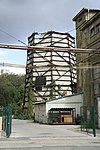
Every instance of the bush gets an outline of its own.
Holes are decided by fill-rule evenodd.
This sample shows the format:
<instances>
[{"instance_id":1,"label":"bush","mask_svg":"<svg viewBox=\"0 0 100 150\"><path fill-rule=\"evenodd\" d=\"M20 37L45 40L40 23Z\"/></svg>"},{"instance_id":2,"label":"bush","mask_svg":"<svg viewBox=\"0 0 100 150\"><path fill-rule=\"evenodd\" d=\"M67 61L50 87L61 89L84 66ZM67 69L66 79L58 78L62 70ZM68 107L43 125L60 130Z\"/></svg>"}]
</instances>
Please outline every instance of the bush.
<instances>
[{"instance_id":1,"label":"bush","mask_svg":"<svg viewBox=\"0 0 100 150\"><path fill-rule=\"evenodd\" d=\"M16 103L17 102L13 103L13 113L14 117L12 118L16 119L27 120L33 119L34 118L32 113L28 113L30 112L27 110L22 111L22 107L17 105Z\"/></svg>"}]
</instances>

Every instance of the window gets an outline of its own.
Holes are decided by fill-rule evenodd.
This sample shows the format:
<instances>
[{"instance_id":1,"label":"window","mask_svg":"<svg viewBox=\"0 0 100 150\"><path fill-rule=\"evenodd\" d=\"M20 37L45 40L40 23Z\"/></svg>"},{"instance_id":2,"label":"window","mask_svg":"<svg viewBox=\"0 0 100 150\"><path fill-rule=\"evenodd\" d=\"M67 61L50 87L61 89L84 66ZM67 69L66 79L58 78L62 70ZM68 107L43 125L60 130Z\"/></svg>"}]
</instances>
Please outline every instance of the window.
<instances>
[{"instance_id":1,"label":"window","mask_svg":"<svg viewBox=\"0 0 100 150\"><path fill-rule=\"evenodd\" d=\"M98 89L100 89L100 83L98 83Z\"/></svg>"},{"instance_id":2,"label":"window","mask_svg":"<svg viewBox=\"0 0 100 150\"><path fill-rule=\"evenodd\" d=\"M95 64L98 65L94 67L93 77L94 81L94 94L99 94L100 92L100 81L99 83L100 77L100 69L99 64Z\"/></svg>"},{"instance_id":3,"label":"window","mask_svg":"<svg viewBox=\"0 0 100 150\"><path fill-rule=\"evenodd\" d=\"M93 27L90 31L90 36L93 36L95 33L95 28Z\"/></svg>"},{"instance_id":4,"label":"window","mask_svg":"<svg viewBox=\"0 0 100 150\"><path fill-rule=\"evenodd\" d=\"M38 91L42 91L42 86L46 85L46 77L44 76L37 76L35 82L35 90Z\"/></svg>"},{"instance_id":5,"label":"window","mask_svg":"<svg viewBox=\"0 0 100 150\"><path fill-rule=\"evenodd\" d=\"M100 23L90 29L90 37L91 37L100 32Z\"/></svg>"},{"instance_id":6,"label":"window","mask_svg":"<svg viewBox=\"0 0 100 150\"><path fill-rule=\"evenodd\" d=\"M96 33L100 32L100 23L96 25Z\"/></svg>"},{"instance_id":7,"label":"window","mask_svg":"<svg viewBox=\"0 0 100 150\"><path fill-rule=\"evenodd\" d=\"M36 86L40 85L41 86L46 85L46 77L44 76L37 76L35 81L35 85L38 85Z\"/></svg>"}]
</instances>

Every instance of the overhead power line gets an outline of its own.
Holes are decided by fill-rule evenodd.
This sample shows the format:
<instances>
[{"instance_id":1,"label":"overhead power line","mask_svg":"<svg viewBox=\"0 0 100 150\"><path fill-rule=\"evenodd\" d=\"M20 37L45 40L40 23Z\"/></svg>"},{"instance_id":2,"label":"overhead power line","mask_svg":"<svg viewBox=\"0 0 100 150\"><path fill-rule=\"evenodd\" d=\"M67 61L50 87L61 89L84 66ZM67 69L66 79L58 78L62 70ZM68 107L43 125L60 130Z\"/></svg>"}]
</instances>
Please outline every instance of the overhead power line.
<instances>
[{"instance_id":1,"label":"overhead power line","mask_svg":"<svg viewBox=\"0 0 100 150\"><path fill-rule=\"evenodd\" d=\"M73 66L69 66L71 65L65 66L55 65L53 66L60 67L67 69L87 69L100 68L100 65L91 65L81 66L77 66L76 64ZM21 68L23 69L24 68L25 70L26 66L27 65L20 64L16 64L8 63L0 62L0 66L4 67L8 67ZM31 65L29 65L26 67L32 69L39 68L47 68L47 65L35 66L30 64Z\"/></svg>"},{"instance_id":2,"label":"overhead power line","mask_svg":"<svg viewBox=\"0 0 100 150\"><path fill-rule=\"evenodd\" d=\"M21 43L26 46L27 46L27 44L21 40L17 39L16 37L5 31L0 28L0 31L9 36Z\"/></svg>"},{"instance_id":3,"label":"overhead power line","mask_svg":"<svg viewBox=\"0 0 100 150\"><path fill-rule=\"evenodd\" d=\"M70 30L69 29L68 33L72 32L76 30L76 28L74 28Z\"/></svg>"}]
</instances>

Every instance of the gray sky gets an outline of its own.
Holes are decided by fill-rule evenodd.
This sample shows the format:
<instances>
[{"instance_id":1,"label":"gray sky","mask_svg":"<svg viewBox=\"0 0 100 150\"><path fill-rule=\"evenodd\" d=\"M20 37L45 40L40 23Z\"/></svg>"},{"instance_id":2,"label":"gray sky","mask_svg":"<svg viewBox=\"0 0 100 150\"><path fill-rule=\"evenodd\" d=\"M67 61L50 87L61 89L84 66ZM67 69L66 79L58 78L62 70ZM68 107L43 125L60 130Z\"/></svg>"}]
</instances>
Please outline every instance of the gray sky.
<instances>
[{"instance_id":1,"label":"gray sky","mask_svg":"<svg viewBox=\"0 0 100 150\"><path fill-rule=\"evenodd\" d=\"M10 34L16 38L26 43L27 45L27 39L30 34L35 31L38 32L45 32L52 29L56 31L67 32L75 28L74 21L73 23L72 19L83 7L91 9L100 9L100 0L0 0L0 30L2 30ZM26 60L26 53L24 52L16 52L16 58L14 58L15 54L15 51L10 52L6 51L4 56L4 51L0 50L0 62L5 60L11 63L18 63L25 64ZM0 31L0 43L13 44L22 44L17 42L17 40ZM72 35L75 35L75 31L69 33Z\"/></svg>"},{"instance_id":2,"label":"gray sky","mask_svg":"<svg viewBox=\"0 0 100 150\"><path fill-rule=\"evenodd\" d=\"M100 9L100 0L0 0L0 28L5 31L9 33L19 39L26 42L27 44L27 38L33 31L42 32L50 30L61 31L65 32L69 31L75 27L73 22L72 19L83 7L90 8ZM15 39L12 38L3 33L2 34L2 38L0 41L0 42L9 43L16 43Z\"/></svg>"}]
</instances>

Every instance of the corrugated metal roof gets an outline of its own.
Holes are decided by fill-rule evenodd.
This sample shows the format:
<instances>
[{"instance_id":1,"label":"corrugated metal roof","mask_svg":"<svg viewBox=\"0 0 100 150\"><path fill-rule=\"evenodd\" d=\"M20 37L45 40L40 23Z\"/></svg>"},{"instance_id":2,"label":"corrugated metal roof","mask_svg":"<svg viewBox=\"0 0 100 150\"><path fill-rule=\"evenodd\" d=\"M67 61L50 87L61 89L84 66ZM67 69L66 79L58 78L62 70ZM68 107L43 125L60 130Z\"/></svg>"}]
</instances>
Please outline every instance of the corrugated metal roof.
<instances>
[{"instance_id":1,"label":"corrugated metal roof","mask_svg":"<svg viewBox=\"0 0 100 150\"><path fill-rule=\"evenodd\" d=\"M76 108L52 108L48 111L71 111L75 109Z\"/></svg>"},{"instance_id":2,"label":"corrugated metal roof","mask_svg":"<svg viewBox=\"0 0 100 150\"><path fill-rule=\"evenodd\" d=\"M50 102L57 101L55 100L60 100L64 98L73 97L79 95L83 95L82 91L81 93L76 93L72 95L69 95L57 98L52 99L48 101L41 101L35 102L35 105L44 104Z\"/></svg>"}]
</instances>

